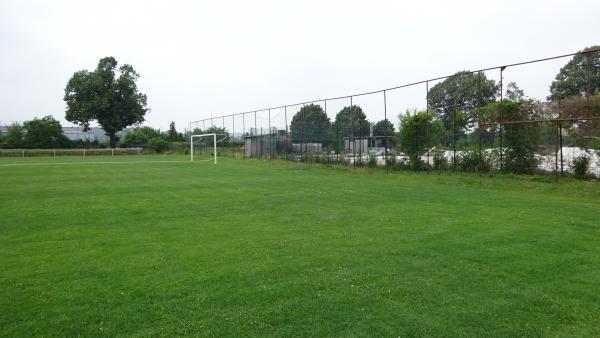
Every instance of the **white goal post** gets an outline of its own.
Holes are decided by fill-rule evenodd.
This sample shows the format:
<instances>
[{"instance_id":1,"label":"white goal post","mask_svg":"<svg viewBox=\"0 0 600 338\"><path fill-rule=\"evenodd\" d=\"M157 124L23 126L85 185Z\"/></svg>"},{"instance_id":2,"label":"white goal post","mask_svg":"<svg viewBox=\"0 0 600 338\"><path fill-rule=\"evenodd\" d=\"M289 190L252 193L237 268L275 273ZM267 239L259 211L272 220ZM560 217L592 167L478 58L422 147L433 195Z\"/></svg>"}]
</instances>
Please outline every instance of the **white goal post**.
<instances>
[{"instance_id":1,"label":"white goal post","mask_svg":"<svg viewBox=\"0 0 600 338\"><path fill-rule=\"evenodd\" d=\"M191 135L190 140L190 161L193 162L194 160L194 140L195 138L199 138L211 136L213 137L213 145L214 163L216 166L217 162L217 138L216 140L217 134L215 133L211 133L209 134L208 134Z\"/></svg>"}]
</instances>

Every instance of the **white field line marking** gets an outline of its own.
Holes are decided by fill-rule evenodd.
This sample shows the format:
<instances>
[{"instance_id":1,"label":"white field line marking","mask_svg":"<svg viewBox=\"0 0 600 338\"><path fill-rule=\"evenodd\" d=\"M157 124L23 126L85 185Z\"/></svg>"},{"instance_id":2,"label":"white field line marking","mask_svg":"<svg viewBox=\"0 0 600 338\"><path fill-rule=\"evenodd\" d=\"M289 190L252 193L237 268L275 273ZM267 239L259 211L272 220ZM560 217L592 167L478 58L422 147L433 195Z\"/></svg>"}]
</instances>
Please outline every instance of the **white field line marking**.
<instances>
[{"instance_id":1,"label":"white field line marking","mask_svg":"<svg viewBox=\"0 0 600 338\"><path fill-rule=\"evenodd\" d=\"M0 167L17 166L29 166L52 165L63 165L86 164L126 164L149 163L190 163L190 160L159 160L157 161L102 161L80 162L49 162L27 163L20 163L0 164ZM211 161L209 160L198 160L198 162L205 161Z\"/></svg>"}]
</instances>

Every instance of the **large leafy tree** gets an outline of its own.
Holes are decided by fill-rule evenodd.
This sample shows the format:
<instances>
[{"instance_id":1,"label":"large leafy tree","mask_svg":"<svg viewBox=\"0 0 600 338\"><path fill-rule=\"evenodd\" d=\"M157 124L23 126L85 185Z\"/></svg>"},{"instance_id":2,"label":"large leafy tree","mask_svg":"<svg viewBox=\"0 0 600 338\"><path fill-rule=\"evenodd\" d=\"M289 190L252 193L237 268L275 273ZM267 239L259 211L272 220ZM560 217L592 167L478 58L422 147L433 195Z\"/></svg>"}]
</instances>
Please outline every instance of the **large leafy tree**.
<instances>
[{"instance_id":1,"label":"large leafy tree","mask_svg":"<svg viewBox=\"0 0 600 338\"><path fill-rule=\"evenodd\" d=\"M64 135L62 127L59 121L58 121L51 116L46 116L40 119L36 117L32 120L24 122L23 127L25 131L24 138L24 143L26 147L33 148L55 148L68 146L69 142L68 138Z\"/></svg>"},{"instance_id":2,"label":"large leafy tree","mask_svg":"<svg viewBox=\"0 0 600 338\"><path fill-rule=\"evenodd\" d=\"M14 149L22 148L24 145L23 137L24 139L24 133L23 126L17 122L13 122L7 129L5 134L2 138L0 144L3 148Z\"/></svg>"},{"instance_id":3,"label":"large leafy tree","mask_svg":"<svg viewBox=\"0 0 600 338\"><path fill-rule=\"evenodd\" d=\"M340 137L350 137L369 136L370 125L361 107L356 105L354 105L345 107L336 115L335 126L337 133Z\"/></svg>"},{"instance_id":4,"label":"large leafy tree","mask_svg":"<svg viewBox=\"0 0 600 338\"><path fill-rule=\"evenodd\" d=\"M471 124L476 120L476 115L475 108L483 106L489 102L494 101L498 91L498 87L494 80L489 79L482 73L470 73L466 71L461 71L448 78L432 87L429 91L428 96L428 100L429 106L440 119L446 129L455 133L461 133Z\"/></svg>"},{"instance_id":5,"label":"large leafy tree","mask_svg":"<svg viewBox=\"0 0 600 338\"><path fill-rule=\"evenodd\" d=\"M373 131L373 135L376 136L386 136L386 135L390 136L394 134L394 126L389 120L385 119L379 121L374 124L372 129Z\"/></svg>"},{"instance_id":6,"label":"large leafy tree","mask_svg":"<svg viewBox=\"0 0 600 338\"><path fill-rule=\"evenodd\" d=\"M378 121L372 126L373 136L387 136L389 137L386 144L389 148L389 146L393 146L394 142L394 138L393 137L395 133L395 129L393 124L389 121L389 120L386 119Z\"/></svg>"},{"instance_id":7,"label":"large leafy tree","mask_svg":"<svg viewBox=\"0 0 600 338\"><path fill-rule=\"evenodd\" d=\"M110 146L114 148L116 144L116 133L129 126L144 121L144 116L148 110L146 106L147 100L146 95L138 92L136 82L139 77L131 65L125 64L117 69L117 60L113 57L105 57L100 60L95 71L82 70L75 73L67 83L64 99L67 105L66 120L82 125L85 130L89 129L90 122L96 120L110 138Z\"/></svg>"},{"instance_id":8,"label":"large leafy tree","mask_svg":"<svg viewBox=\"0 0 600 338\"><path fill-rule=\"evenodd\" d=\"M321 106L314 104L310 104L301 108L293 117L290 125L292 142L306 142L327 144L331 125L330 120L321 107Z\"/></svg>"},{"instance_id":9,"label":"large leafy tree","mask_svg":"<svg viewBox=\"0 0 600 338\"><path fill-rule=\"evenodd\" d=\"M549 88L551 93L548 97L549 100L561 100L573 96L585 95L589 85L589 91L591 96L600 91L600 52L589 52L600 49L600 46L592 46L582 50L589 53L578 54L573 57L566 65L562 67Z\"/></svg>"}]
</instances>

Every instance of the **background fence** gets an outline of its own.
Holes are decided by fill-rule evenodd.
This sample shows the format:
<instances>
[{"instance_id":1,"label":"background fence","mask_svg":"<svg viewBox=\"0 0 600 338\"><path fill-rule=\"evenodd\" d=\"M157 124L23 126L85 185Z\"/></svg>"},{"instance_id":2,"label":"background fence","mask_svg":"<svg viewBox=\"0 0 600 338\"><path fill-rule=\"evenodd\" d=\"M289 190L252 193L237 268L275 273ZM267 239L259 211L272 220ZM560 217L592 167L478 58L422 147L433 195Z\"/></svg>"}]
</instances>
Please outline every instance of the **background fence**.
<instances>
[{"instance_id":1,"label":"background fence","mask_svg":"<svg viewBox=\"0 0 600 338\"><path fill-rule=\"evenodd\" d=\"M502 171L521 173L548 171L558 174L575 171L578 160L588 159L587 174L600 175L600 51L594 47L581 52L457 73L375 91L291 104L198 120L189 123L188 130L193 133L215 132L229 135L228 141L219 145L221 154L230 154L235 157L271 159L280 158L296 160L335 163L357 166L385 166L390 169L431 170L455 170L481 172Z\"/></svg>"}]
</instances>

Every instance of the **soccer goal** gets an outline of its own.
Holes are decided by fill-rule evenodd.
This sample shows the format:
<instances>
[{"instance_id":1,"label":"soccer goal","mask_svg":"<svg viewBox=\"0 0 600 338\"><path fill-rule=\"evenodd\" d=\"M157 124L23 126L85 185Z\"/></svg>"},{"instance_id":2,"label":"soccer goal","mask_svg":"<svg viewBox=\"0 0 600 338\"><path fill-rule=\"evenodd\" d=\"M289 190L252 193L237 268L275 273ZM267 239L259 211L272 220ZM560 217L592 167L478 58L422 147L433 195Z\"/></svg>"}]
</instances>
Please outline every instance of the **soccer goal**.
<instances>
[{"instance_id":1,"label":"soccer goal","mask_svg":"<svg viewBox=\"0 0 600 338\"><path fill-rule=\"evenodd\" d=\"M206 134L201 134L191 135L190 140L190 161L214 161L215 166L217 163L218 150L217 145L221 142L228 138L226 135L213 133L208 133ZM226 136L219 140L218 137L220 136Z\"/></svg>"}]
</instances>

